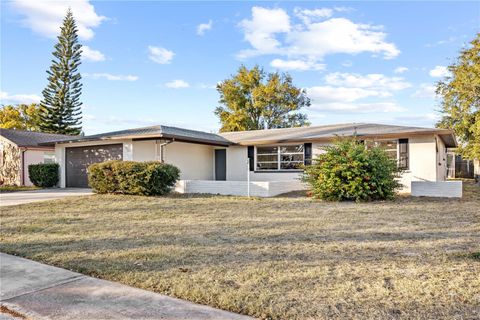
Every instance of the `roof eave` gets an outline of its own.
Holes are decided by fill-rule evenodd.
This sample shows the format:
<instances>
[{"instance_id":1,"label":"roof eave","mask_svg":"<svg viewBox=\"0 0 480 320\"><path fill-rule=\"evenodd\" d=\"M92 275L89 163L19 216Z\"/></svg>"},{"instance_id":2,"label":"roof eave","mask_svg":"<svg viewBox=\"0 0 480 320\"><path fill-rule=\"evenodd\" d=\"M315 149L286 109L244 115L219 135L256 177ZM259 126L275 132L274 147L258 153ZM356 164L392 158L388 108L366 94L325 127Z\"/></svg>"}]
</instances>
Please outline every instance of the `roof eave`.
<instances>
[{"instance_id":1,"label":"roof eave","mask_svg":"<svg viewBox=\"0 0 480 320\"><path fill-rule=\"evenodd\" d=\"M130 140L128 139L137 140L162 139L167 139L174 140L178 142L197 143L202 144L206 144L216 146L229 146L235 144L234 142L226 141L225 142L206 139L197 138L193 138L176 135L156 134L152 134L148 135L131 135L111 137L91 138L86 137L86 138L71 140L67 140L55 141L52 143L59 144L64 144L75 143L96 141L117 140Z\"/></svg>"},{"instance_id":2,"label":"roof eave","mask_svg":"<svg viewBox=\"0 0 480 320\"><path fill-rule=\"evenodd\" d=\"M285 143L292 143L315 142L330 142L338 138L342 138L353 137L352 135L337 135L339 136L334 136L315 138L303 138L281 139L255 140L251 140L237 141L236 143L243 146L254 145L280 144ZM446 129L439 130L417 131L397 133L379 134L360 134L355 137L360 139L365 138L375 139L396 138L401 138L409 136L415 136L432 134L445 135L452 135L456 146L456 140L453 134L452 130Z\"/></svg>"}]
</instances>

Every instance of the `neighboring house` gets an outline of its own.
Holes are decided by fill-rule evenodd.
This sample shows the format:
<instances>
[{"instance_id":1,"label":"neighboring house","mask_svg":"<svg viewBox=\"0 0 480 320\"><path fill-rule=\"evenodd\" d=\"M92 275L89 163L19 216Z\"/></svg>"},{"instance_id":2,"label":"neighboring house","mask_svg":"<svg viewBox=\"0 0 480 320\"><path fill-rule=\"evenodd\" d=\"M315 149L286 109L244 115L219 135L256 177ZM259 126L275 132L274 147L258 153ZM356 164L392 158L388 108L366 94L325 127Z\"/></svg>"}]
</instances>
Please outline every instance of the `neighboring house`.
<instances>
[{"instance_id":1,"label":"neighboring house","mask_svg":"<svg viewBox=\"0 0 480 320\"><path fill-rule=\"evenodd\" d=\"M38 144L53 140L61 140L67 138L71 138L71 136L60 135L10 129L0 129L0 185L23 185L30 186L32 184L28 176L28 167L30 164L45 163L51 163L55 162L55 147L53 143L42 145Z\"/></svg>"},{"instance_id":2,"label":"neighboring house","mask_svg":"<svg viewBox=\"0 0 480 320\"><path fill-rule=\"evenodd\" d=\"M380 145L392 156L405 171L401 179L405 191L409 192L412 181L442 181L446 179L447 172L446 161L446 148L457 146L453 132L449 130L376 124L352 123L346 124L222 133L216 134L165 126L156 126L112 132L75 138L65 141L57 141L55 149L57 159L61 168L61 187L88 187L87 168L90 164L111 159L142 161L155 160L173 164L181 170L181 180L175 189L180 192L189 192L231 194L245 194L248 187L253 195L268 196L304 188L299 179L302 173L302 166L310 164L312 159L323 152L323 147L331 143L338 136L355 136L369 145Z\"/></svg>"}]
</instances>

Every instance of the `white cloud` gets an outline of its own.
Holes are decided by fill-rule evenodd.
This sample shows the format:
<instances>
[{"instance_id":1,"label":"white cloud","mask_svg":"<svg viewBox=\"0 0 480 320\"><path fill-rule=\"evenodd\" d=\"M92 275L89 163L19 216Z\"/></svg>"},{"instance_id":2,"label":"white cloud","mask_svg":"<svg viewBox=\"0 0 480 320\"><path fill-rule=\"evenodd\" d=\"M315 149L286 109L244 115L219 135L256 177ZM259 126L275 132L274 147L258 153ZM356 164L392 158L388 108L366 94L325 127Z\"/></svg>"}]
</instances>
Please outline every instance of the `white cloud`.
<instances>
[{"instance_id":1,"label":"white cloud","mask_svg":"<svg viewBox=\"0 0 480 320\"><path fill-rule=\"evenodd\" d=\"M345 18L333 18L328 20L316 23L306 25L306 30L296 30L287 35L288 50L289 54L305 56L312 56L320 59L327 55L339 53L356 54L365 52L369 52L377 54L383 54L384 58L389 59L396 57L400 52L393 43L384 42L386 34L380 31L378 26L363 24L357 24Z\"/></svg>"},{"instance_id":2,"label":"white cloud","mask_svg":"<svg viewBox=\"0 0 480 320\"><path fill-rule=\"evenodd\" d=\"M382 31L382 27L378 25L355 23L346 18L330 18L334 11L342 11L334 9L317 9L313 10L295 9L293 18L301 21L294 21L285 10L279 8L271 9L253 6L251 18L242 20L240 26L244 33L245 40L251 45L250 49L243 50L238 54L238 58L246 58L254 56L272 54L286 56L291 60L316 61L322 60L326 55L341 53L354 54L368 52L378 55L382 55L386 60L398 56L400 52L394 44L385 40L387 35Z\"/></svg>"},{"instance_id":3,"label":"white cloud","mask_svg":"<svg viewBox=\"0 0 480 320\"><path fill-rule=\"evenodd\" d=\"M411 84L407 82L401 77L388 77L382 74L369 74L363 75L351 73L346 73L334 72L336 73L331 73L325 76L326 83L330 85L351 87L358 88L366 88L375 89L383 91L396 91L405 89L411 86Z\"/></svg>"},{"instance_id":4,"label":"white cloud","mask_svg":"<svg viewBox=\"0 0 480 320\"><path fill-rule=\"evenodd\" d=\"M215 89L217 88L217 84L210 84L200 83L198 86L199 88L204 89Z\"/></svg>"},{"instance_id":5,"label":"white cloud","mask_svg":"<svg viewBox=\"0 0 480 320\"><path fill-rule=\"evenodd\" d=\"M429 113L425 113L427 114L411 115L396 116L389 122L391 122L398 124L403 124L413 126L418 126L431 127L435 125L441 118L441 114Z\"/></svg>"},{"instance_id":6,"label":"white cloud","mask_svg":"<svg viewBox=\"0 0 480 320\"><path fill-rule=\"evenodd\" d=\"M210 19L208 23L202 23L197 26L197 34L201 36L203 36L204 35L206 31L211 30L213 25L213 21L211 20Z\"/></svg>"},{"instance_id":7,"label":"white cloud","mask_svg":"<svg viewBox=\"0 0 480 320\"><path fill-rule=\"evenodd\" d=\"M324 77L325 85L311 87L306 89L308 95L312 101L312 109L321 111L336 112L364 113L373 112L402 112L406 110L399 106L393 101L382 101L382 100L393 96L393 92L400 91L412 86L401 77L388 77L382 74L368 74L364 75L348 73L342 73L336 72L328 74Z\"/></svg>"},{"instance_id":8,"label":"white cloud","mask_svg":"<svg viewBox=\"0 0 480 320\"><path fill-rule=\"evenodd\" d=\"M157 63L162 64L169 64L173 58L175 54L175 53L167 49L161 47L149 46L148 45L149 55L149 59Z\"/></svg>"},{"instance_id":9,"label":"white cloud","mask_svg":"<svg viewBox=\"0 0 480 320\"><path fill-rule=\"evenodd\" d=\"M71 9L77 24L78 34L81 39L86 40L93 38L94 34L93 29L101 24L107 18L96 13L94 6L87 0L65 1L58 0L58 1L37 0L33 1L29 0L14 0L11 5L24 16L22 23L35 32L47 37L54 38L59 34L61 24L69 7Z\"/></svg>"},{"instance_id":10,"label":"white cloud","mask_svg":"<svg viewBox=\"0 0 480 320\"><path fill-rule=\"evenodd\" d=\"M271 61L270 65L274 68L280 69L283 70L296 70L300 71L313 70L322 70L326 69L324 64L300 60L289 60L275 59Z\"/></svg>"},{"instance_id":11,"label":"white cloud","mask_svg":"<svg viewBox=\"0 0 480 320\"><path fill-rule=\"evenodd\" d=\"M431 70L430 70L429 74L431 77L435 77L437 78L449 76L450 74L447 67L443 66L436 66Z\"/></svg>"},{"instance_id":12,"label":"white cloud","mask_svg":"<svg viewBox=\"0 0 480 320\"><path fill-rule=\"evenodd\" d=\"M449 38L442 40L440 40L434 43L429 43L424 46L428 47L434 47L438 46L452 43L456 41L457 39L456 37L450 36Z\"/></svg>"},{"instance_id":13,"label":"white cloud","mask_svg":"<svg viewBox=\"0 0 480 320\"><path fill-rule=\"evenodd\" d=\"M382 112L386 113L393 112L402 112L407 111L393 102L385 102L363 103L356 103L334 102L329 103L322 103L318 104L316 103L312 103L311 107L318 111L331 111L349 113L361 113Z\"/></svg>"},{"instance_id":14,"label":"white cloud","mask_svg":"<svg viewBox=\"0 0 480 320\"><path fill-rule=\"evenodd\" d=\"M330 8L325 8L311 9L313 10L307 9L302 9L298 7L294 9L294 14L299 18L306 24L310 24L313 21L318 20L316 19L328 18L332 16L334 10Z\"/></svg>"},{"instance_id":15,"label":"white cloud","mask_svg":"<svg viewBox=\"0 0 480 320\"><path fill-rule=\"evenodd\" d=\"M376 90L360 88L344 87L322 86L316 86L314 87L307 88L307 94L313 101L332 102L352 102L356 101L360 99L371 97L387 97L392 95L389 93Z\"/></svg>"},{"instance_id":16,"label":"white cloud","mask_svg":"<svg viewBox=\"0 0 480 320\"><path fill-rule=\"evenodd\" d=\"M420 85L417 89L412 95L412 97L419 98L427 98L434 99L436 96L436 92L435 94L436 89L437 88L433 85L426 83L422 83L424 84L420 84Z\"/></svg>"},{"instance_id":17,"label":"white cloud","mask_svg":"<svg viewBox=\"0 0 480 320\"><path fill-rule=\"evenodd\" d=\"M41 101L41 97L35 94L15 94L11 95L7 92L3 91L0 91L0 104L16 103L23 104L37 103Z\"/></svg>"},{"instance_id":18,"label":"white cloud","mask_svg":"<svg viewBox=\"0 0 480 320\"><path fill-rule=\"evenodd\" d=\"M409 69L407 67L399 66L401 67L396 67L398 68L394 69L394 73L399 74L401 74L407 72Z\"/></svg>"},{"instance_id":19,"label":"white cloud","mask_svg":"<svg viewBox=\"0 0 480 320\"><path fill-rule=\"evenodd\" d=\"M82 45L82 59L85 61L90 61L94 62L103 61L106 59L104 54L97 50L92 49L89 47L84 45L83 47Z\"/></svg>"},{"instance_id":20,"label":"white cloud","mask_svg":"<svg viewBox=\"0 0 480 320\"><path fill-rule=\"evenodd\" d=\"M130 75L115 75L107 73L94 73L92 74L85 74L85 76L94 79L105 79L111 81L135 81L139 79L139 77L138 76Z\"/></svg>"},{"instance_id":21,"label":"white cloud","mask_svg":"<svg viewBox=\"0 0 480 320\"><path fill-rule=\"evenodd\" d=\"M252 20L245 19L241 21L240 25L244 32L245 40L251 44L254 50L247 50L239 54L246 57L251 55L260 54L278 53L280 41L275 38L275 33L287 33L291 31L290 18L284 9L270 9L259 7L252 7Z\"/></svg>"},{"instance_id":22,"label":"white cloud","mask_svg":"<svg viewBox=\"0 0 480 320\"><path fill-rule=\"evenodd\" d=\"M178 79L179 80L173 80L169 82L165 83L165 86L169 88L175 89L186 88L190 87L189 83L186 82L186 81Z\"/></svg>"}]
</instances>

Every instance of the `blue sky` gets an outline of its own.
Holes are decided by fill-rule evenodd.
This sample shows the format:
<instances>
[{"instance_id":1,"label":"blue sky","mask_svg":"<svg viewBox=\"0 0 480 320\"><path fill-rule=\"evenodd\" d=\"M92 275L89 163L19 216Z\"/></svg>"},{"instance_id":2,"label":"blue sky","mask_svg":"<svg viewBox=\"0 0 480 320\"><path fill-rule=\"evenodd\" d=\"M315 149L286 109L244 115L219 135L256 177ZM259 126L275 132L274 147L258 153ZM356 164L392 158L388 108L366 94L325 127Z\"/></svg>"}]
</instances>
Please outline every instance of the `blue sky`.
<instances>
[{"instance_id":1,"label":"blue sky","mask_svg":"<svg viewBox=\"0 0 480 320\"><path fill-rule=\"evenodd\" d=\"M188 2L131 1L1 1L1 104L37 101L46 83L46 71L49 66L56 33L66 8L70 5L79 26L79 33L85 52L80 70L83 77L84 129L86 134L158 124L172 125L215 132L220 127L213 111L218 105L218 95L214 84L229 77L242 63L250 67L258 64L268 71L288 71L293 77L296 85L306 89L313 105L306 110L313 124L356 122L372 122L424 126L433 126L438 118L438 103L433 93L435 82L446 75L445 66L452 62L460 49L480 31L480 2Z\"/></svg>"}]
</instances>

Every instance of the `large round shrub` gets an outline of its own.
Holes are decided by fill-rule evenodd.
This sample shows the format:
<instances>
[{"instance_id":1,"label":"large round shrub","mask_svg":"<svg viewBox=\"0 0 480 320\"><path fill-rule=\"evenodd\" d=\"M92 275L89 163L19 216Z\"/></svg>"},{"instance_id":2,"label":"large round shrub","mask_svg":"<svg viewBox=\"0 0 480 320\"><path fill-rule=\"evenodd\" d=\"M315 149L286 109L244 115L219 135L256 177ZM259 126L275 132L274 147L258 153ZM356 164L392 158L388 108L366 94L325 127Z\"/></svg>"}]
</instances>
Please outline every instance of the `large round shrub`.
<instances>
[{"instance_id":1,"label":"large round shrub","mask_svg":"<svg viewBox=\"0 0 480 320\"><path fill-rule=\"evenodd\" d=\"M32 164L28 166L29 179L35 186L40 187L52 187L56 186L59 180L59 165L56 163L42 163L40 164Z\"/></svg>"},{"instance_id":2,"label":"large round shrub","mask_svg":"<svg viewBox=\"0 0 480 320\"><path fill-rule=\"evenodd\" d=\"M175 184L179 177L180 172L178 168L172 165L154 161L150 162L145 162L123 161L114 160L90 165L88 169L88 175L89 185L98 193L112 193L138 195L163 195L168 193Z\"/></svg>"},{"instance_id":3,"label":"large round shrub","mask_svg":"<svg viewBox=\"0 0 480 320\"><path fill-rule=\"evenodd\" d=\"M314 159L313 164L305 169L304 179L311 187L312 195L316 198L327 200L338 201L347 200L364 201L390 199L394 197L397 189L402 185L395 179L399 177L400 170L397 167L396 161L388 157L385 151L379 147L372 147L366 148L364 144L352 139L341 139L336 141L333 145L325 147L326 152Z\"/></svg>"}]
</instances>

